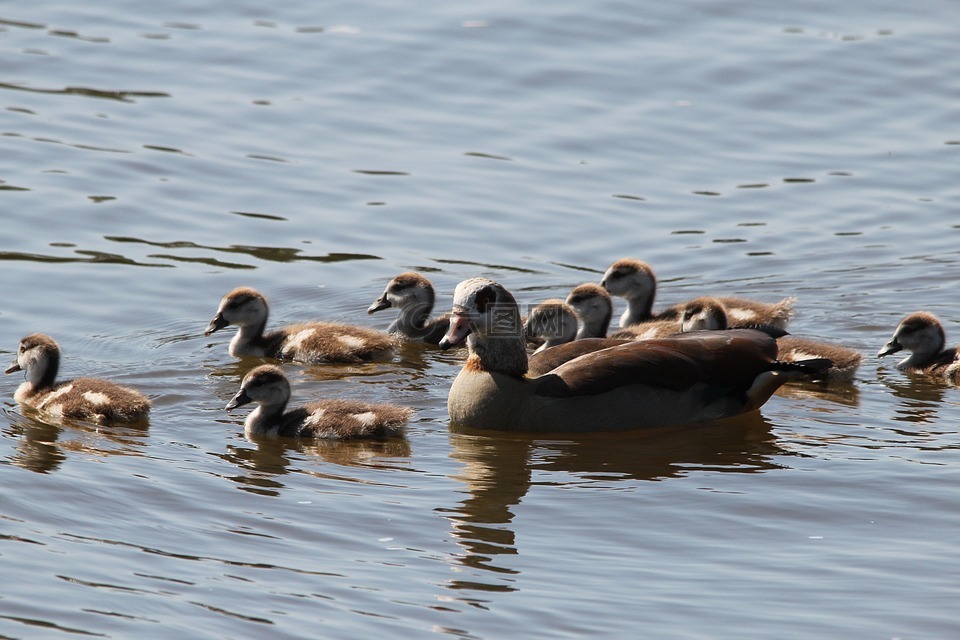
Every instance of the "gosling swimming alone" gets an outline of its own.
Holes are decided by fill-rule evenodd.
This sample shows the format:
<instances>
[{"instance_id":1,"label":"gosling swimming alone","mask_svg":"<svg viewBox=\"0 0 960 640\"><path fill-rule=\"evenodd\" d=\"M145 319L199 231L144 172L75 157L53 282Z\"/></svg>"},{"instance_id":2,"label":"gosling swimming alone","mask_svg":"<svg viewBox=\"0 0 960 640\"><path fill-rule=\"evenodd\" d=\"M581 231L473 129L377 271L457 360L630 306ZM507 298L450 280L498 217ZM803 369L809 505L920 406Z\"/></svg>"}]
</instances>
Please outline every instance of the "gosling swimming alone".
<instances>
[{"instance_id":1,"label":"gosling swimming alone","mask_svg":"<svg viewBox=\"0 0 960 640\"><path fill-rule=\"evenodd\" d=\"M375 404L343 399L326 399L309 403L291 410L285 411L291 394L290 383L280 368L273 365L261 365L247 373L238 392L224 408L228 411L252 402L258 405L247 417L244 424L246 435L265 435L327 439L381 438L402 435L405 424L412 414L412 409L388 404Z\"/></svg>"},{"instance_id":2,"label":"gosling swimming alone","mask_svg":"<svg viewBox=\"0 0 960 640\"><path fill-rule=\"evenodd\" d=\"M889 341L880 350L876 356L881 357L905 350L911 354L897 363L898 370L922 373L941 378L960 385L960 347L946 347L945 331L941 322L934 314L927 312L915 312L910 314L901 321Z\"/></svg>"},{"instance_id":3,"label":"gosling swimming alone","mask_svg":"<svg viewBox=\"0 0 960 640\"><path fill-rule=\"evenodd\" d=\"M51 417L93 421L101 424L137 422L147 417L151 406L149 400L138 391L106 380L83 377L60 383L56 382L61 356L59 345L48 335L36 333L25 337L20 341L16 359L4 372L8 374L18 371L24 371L26 380L16 390L14 397L17 402L35 409Z\"/></svg>"}]
</instances>

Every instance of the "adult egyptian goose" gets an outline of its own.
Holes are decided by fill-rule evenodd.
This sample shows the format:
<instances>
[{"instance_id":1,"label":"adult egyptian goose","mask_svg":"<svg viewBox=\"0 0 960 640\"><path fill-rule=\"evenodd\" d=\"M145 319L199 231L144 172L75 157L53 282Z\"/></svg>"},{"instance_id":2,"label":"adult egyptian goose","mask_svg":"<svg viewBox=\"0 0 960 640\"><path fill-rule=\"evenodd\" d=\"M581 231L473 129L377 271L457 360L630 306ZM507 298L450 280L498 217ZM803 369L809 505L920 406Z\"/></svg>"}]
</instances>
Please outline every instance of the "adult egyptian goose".
<instances>
[{"instance_id":1,"label":"adult egyptian goose","mask_svg":"<svg viewBox=\"0 0 960 640\"><path fill-rule=\"evenodd\" d=\"M680 311L680 304L656 313L652 312L657 283L653 270L647 263L633 258L625 258L614 262L605 272L601 284L611 295L619 296L626 299L628 307L620 319L620 326L625 327L655 319L678 318ZM720 297L719 299L725 307L731 321L738 325L749 324L761 324L785 328L793 313L795 298L788 297L776 303L767 303L736 297Z\"/></svg>"},{"instance_id":2,"label":"adult egyptian goose","mask_svg":"<svg viewBox=\"0 0 960 640\"><path fill-rule=\"evenodd\" d=\"M260 365L246 374L242 381L240 389L225 407L226 412L252 402L258 405L247 417L244 424L246 435L264 435L328 439L380 438L402 435L405 424L412 414L412 409L388 404L374 404L344 399L328 399L317 401L286 411L291 392L289 381L280 368L274 365Z\"/></svg>"},{"instance_id":3,"label":"adult egyptian goose","mask_svg":"<svg viewBox=\"0 0 960 640\"><path fill-rule=\"evenodd\" d=\"M397 318L388 328L388 332L406 339L437 345L447 330L449 322L449 316L445 314L437 318L430 318L435 302L435 293L431 282L420 273L411 271L400 274L390 280L381 296L375 300L367 310L368 315L394 306L400 312Z\"/></svg>"},{"instance_id":4,"label":"adult egyptian goose","mask_svg":"<svg viewBox=\"0 0 960 640\"><path fill-rule=\"evenodd\" d=\"M828 359L833 363L830 367L811 376L810 379L835 382L847 382L852 381L861 363L862 355L859 351L842 345L795 336L782 332L775 335L778 347L779 359L786 362L798 362L818 358ZM720 298L700 297L692 300L684 305L681 314L681 324L683 331L712 330L724 330L730 328L729 320L726 309Z\"/></svg>"},{"instance_id":5,"label":"adult egyptian goose","mask_svg":"<svg viewBox=\"0 0 960 640\"><path fill-rule=\"evenodd\" d=\"M47 335L37 333L25 337L20 341L16 360L5 370L7 374L21 370L25 371L25 380L16 391L14 397L17 402L36 409L52 417L94 421L98 423L129 423L143 420L149 415L150 401L138 391L106 380L82 377L69 381L57 383L61 352L57 343Z\"/></svg>"},{"instance_id":6,"label":"adult egyptian goose","mask_svg":"<svg viewBox=\"0 0 960 640\"><path fill-rule=\"evenodd\" d=\"M905 317L899 324L890 340L880 350L876 356L882 357L904 350L911 352L909 356L903 359L896 365L899 370L923 373L943 378L956 384L960 383L960 347L945 347L946 341L945 332L941 323L934 314L927 312L914 312Z\"/></svg>"},{"instance_id":7,"label":"adult egyptian goose","mask_svg":"<svg viewBox=\"0 0 960 640\"><path fill-rule=\"evenodd\" d=\"M391 355L396 346L396 340L388 334L368 328L329 322L314 322L291 325L265 333L269 310L267 301L261 293L249 287L240 287L228 293L222 300L215 316L210 322L204 334L208 336L229 325L236 325L239 330L229 344L229 354L236 357L245 356L269 357L307 363L360 363Z\"/></svg>"},{"instance_id":8,"label":"adult egyptian goose","mask_svg":"<svg viewBox=\"0 0 960 640\"><path fill-rule=\"evenodd\" d=\"M575 340L577 333L577 317L575 311L562 300L558 299L549 299L534 307L524 321L524 332L526 341L543 341L533 353L539 353L548 348Z\"/></svg>"},{"instance_id":9,"label":"adult egyptian goose","mask_svg":"<svg viewBox=\"0 0 960 640\"><path fill-rule=\"evenodd\" d=\"M574 288L567 296L566 302L575 311L579 321L577 339L606 337L613 312L613 304L609 293L599 285L591 283L584 283ZM625 327L611 334L609 338L632 340L667 337L680 331L679 321L675 318L666 318L647 321Z\"/></svg>"},{"instance_id":10,"label":"adult egyptian goose","mask_svg":"<svg viewBox=\"0 0 960 640\"><path fill-rule=\"evenodd\" d=\"M763 332L747 329L722 332L697 332L660 340L634 341L581 355L538 377L528 376L528 361L516 299L501 285L484 277L462 281L455 290L450 328L440 344L442 349L467 341L470 355L448 392L448 413L453 423L473 428L538 432L610 430L688 423L732 416L758 408L786 381L809 368L826 366L821 360L807 364L777 362L776 342ZM544 353L576 347L580 340L547 349Z\"/></svg>"}]
</instances>

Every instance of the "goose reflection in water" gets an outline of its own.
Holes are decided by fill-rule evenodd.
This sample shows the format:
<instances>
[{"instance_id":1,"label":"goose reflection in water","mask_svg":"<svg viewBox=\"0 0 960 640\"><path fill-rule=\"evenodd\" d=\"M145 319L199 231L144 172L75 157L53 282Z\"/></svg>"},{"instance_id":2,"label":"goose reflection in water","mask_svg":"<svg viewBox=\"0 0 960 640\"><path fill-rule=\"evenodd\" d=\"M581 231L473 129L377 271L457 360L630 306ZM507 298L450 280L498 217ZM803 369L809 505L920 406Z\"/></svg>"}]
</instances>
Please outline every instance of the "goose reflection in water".
<instances>
[{"instance_id":1,"label":"goose reflection in water","mask_svg":"<svg viewBox=\"0 0 960 640\"><path fill-rule=\"evenodd\" d=\"M772 425L757 411L734 418L689 426L656 428L614 433L559 434L556 439L520 434L482 432L456 427L450 437L453 457L463 468L454 478L464 483L466 496L456 507L437 509L438 513L451 522L451 535L462 550L454 559L459 571L471 576L449 581L445 586L459 592L507 592L516 590L517 569L510 566L509 557L520 553L512 523L521 502L533 485L532 472L556 474L558 487L568 483L569 475L575 476L572 484L602 483L606 486L624 481L659 481L687 475L693 471L706 470L736 473L759 473L783 467L775 458L794 455L778 444L772 432ZM477 606L476 598L460 594L459 598Z\"/></svg>"}]
</instances>

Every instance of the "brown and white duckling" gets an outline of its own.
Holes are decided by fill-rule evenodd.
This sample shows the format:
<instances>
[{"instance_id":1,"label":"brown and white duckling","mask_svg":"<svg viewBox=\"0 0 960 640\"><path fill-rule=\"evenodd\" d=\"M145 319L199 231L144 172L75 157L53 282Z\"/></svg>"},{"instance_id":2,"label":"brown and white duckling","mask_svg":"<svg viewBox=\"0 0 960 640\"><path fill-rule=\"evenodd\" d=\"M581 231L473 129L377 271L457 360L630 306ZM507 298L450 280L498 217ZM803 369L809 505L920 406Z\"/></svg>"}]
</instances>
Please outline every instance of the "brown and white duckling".
<instances>
[{"instance_id":1,"label":"brown and white duckling","mask_svg":"<svg viewBox=\"0 0 960 640\"><path fill-rule=\"evenodd\" d=\"M911 352L909 356L903 359L896 365L899 370L917 372L942 377L954 383L960 383L960 347L955 346L947 348L945 334L942 324L934 314L927 312L914 312L905 317L899 324L890 340L878 352L878 358L904 350Z\"/></svg>"},{"instance_id":2,"label":"brown and white duckling","mask_svg":"<svg viewBox=\"0 0 960 640\"><path fill-rule=\"evenodd\" d=\"M435 293L431 282L424 275L411 271L399 274L389 282L381 296L368 308L367 313L372 314L381 310L393 307L398 308L399 316L388 328L389 333L411 340L422 341L429 344L438 344L446 331L449 323L449 315L445 314L437 318L430 318L435 302Z\"/></svg>"},{"instance_id":3,"label":"brown and white duckling","mask_svg":"<svg viewBox=\"0 0 960 640\"><path fill-rule=\"evenodd\" d=\"M613 303L609 293L602 286L592 283L585 283L574 287L566 297L565 302L575 311L579 324L576 339L595 338L606 338L613 313Z\"/></svg>"},{"instance_id":4,"label":"brown and white duckling","mask_svg":"<svg viewBox=\"0 0 960 640\"><path fill-rule=\"evenodd\" d=\"M601 284L611 295L619 296L626 299L628 307L620 319L620 326L625 327L655 319L678 318L681 306L676 305L657 313L652 312L657 284L655 275L648 263L632 258L625 258L614 262L605 272ZM743 298L726 296L718 298L725 307L730 320L738 325L753 324L761 324L782 328L786 327L793 313L795 298L788 297L776 303L766 303Z\"/></svg>"},{"instance_id":5,"label":"brown and white duckling","mask_svg":"<svg viewBox=\"0 0 960 640\"><path fill-rule=\"evenodd\" d=\"M818 358L828 359L833 363L830 367L810 379L838 382L847 382L852 381L862 361L862 354L856 350L845 346L791 335L784 333L776 337L778 348L778 359L787 362L796 362ZM684 305L681 315L681 324L683 332L702 330L724 330L731 327L725 306L719 298L701 297L692 300Z\"/></svg>"},{"instance_id":6,"label":"brown and white duckling","mask_svg":"<svg viewBox=\"0 0 960 640\"><path fill-rule=\"evenodd\" d=\"M776 360L776 342L765 333L750 329L682 334L665 340L633 341L585 353L536 378L528 375L528 359L516 299L498 283L483 277L463 281L455 289L450 327L439 347L446 348L467 341L469 357L449 390L447 411L453 423L473 428L536 432L612 430L689 423L732 416L759 408L785 382L802 372L827 365L822 361L807 363L783 363ZM543 354L575 348L586 341L576 341L547 349ZM506 335L499 328L509 325L511 319L516 327L514 335Z\"/></svg>"},{"instance_id":7,"label":"brown and white duckling","mask_svg":"<svg viewBox=\"0 0 960 640\"><path fill-rule=\"evenodd\" d=\"M578 325L576 312L561 299L548 299L534 307L523 323L526 341L543 340L534 353L539 353L551 347L569 342L576 338Z\"/></svg>"},{"instance_id":8,"label":"brown and white duckling","mask_svg":"<svg viewBox=\"0 0 960 640\"><path fill-rule=\"evenodd\" d=\"M229 354L236 357L245 356L270 357L306 363L359 363L390 355L396 347L396 340L388 334L369 328L329 322L314 322L291 325L264 334L269 312L267 301L261 293L249 287L240 287L228 293L222 300L215 316L210 322L204 334L208 336L229 325L236 325L239 330L229 344Z\"/></svg>"},{"instance_id":9,"label":"brown and white duckling","mask_svg":"<svg viewBox=\"0 0 960 640\"><path fill-rule=\"evenodd\" d=\"M59 345L46 334L37 333L25 337L20 342L16 359L6 370L7 374L21 370L25 371L26 381L19 386L14 395L16 402L32 407L53 417L94 421L100 423L128 423L146 419L150 409L150 401L142 394L134 389L101 379L83 377L60 383L56 382L61 356Z\"/></svg>"},{"instance_id":10,"label":"brown and white duckling","mask_svg":"<svg viewBox=\"0 0 960 640\"><path fill-rule=\"evenodd\" d=\"M289 381L278 366L272 365L260 365L246 374L237 393L225 407L226 412L252 402L258 405L245 419L245 434L250 435L265 435L327 439L379 438L402 435L405 424L412 414L412 409L386 404L374 404L343 399L327 399L309 403L285 412L291 393Z\"/></svg>"},{"instance_id":11,"label":"brown and white duckling","mask_svg":"<svg viewBox=\"0 0 960 640\"><path fill-rule=\"evenodd\" d=\"M565 362L591 352L625 343L633 338L615 339L605 337L613 309L609 294L599 285L589 283L576 286L567 296L566 304L552 307L563 319L547 325L555 327L563 327L562 338L550 346L564 348L538 349L531 354L527 364L527 375L538 376L553 370ZM577 332L570 341L570 326L577 323ZM525 333L527 343L531 341L530 333ZM537 308L530 315L536 317ZM546 302L560 303L560 300ZM530 326L528 321L523 327ZM580 316L580 309L584 315Z\"/></svg>"},{"instance_id":12,"label":"brown and white duckling","mask_svg":"<svg viewBox=\"0 0 960 640\"><path fill-rule=\"evenodd\" d=\"M601 286L590 282L576 286L568 295L566 301L575 311L580 322L577 335L577 339L606 337L613 312L613 304L609 293ZM648 321L625 327L611 334L609 338L631 340L650 339L667 337L680 331L679 321L673 318Z\"/></svg>"},{"instance_id":13,"label":"brown and white duckling","mask_svg":"<svg viewBox=\"0 0 960 640\"><path fill-rule=\"evenodd\" d=\"M729 321L726 309L719 299L705 296L693 299L682 305L680 315L681 329L685 332L700 330L724 330L729 328Z\"/></svg>"}]
</instances>

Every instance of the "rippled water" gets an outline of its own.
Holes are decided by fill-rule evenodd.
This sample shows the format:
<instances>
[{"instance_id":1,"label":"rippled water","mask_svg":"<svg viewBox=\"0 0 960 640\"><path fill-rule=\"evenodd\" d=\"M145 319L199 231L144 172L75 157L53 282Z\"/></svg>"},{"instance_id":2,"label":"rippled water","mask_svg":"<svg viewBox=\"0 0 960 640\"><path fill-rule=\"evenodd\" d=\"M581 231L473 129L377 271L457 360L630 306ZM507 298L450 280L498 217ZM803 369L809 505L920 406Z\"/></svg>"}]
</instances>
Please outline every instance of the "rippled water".
<instances>
[{"instance_id":1,"label":"rippled water","mask_svg":"<svg viewBox=\"0 0 960 640\"><path fill-rule=\"evenodd\" d=\"M428 637L941 638L957 636L960 390L903 374L873 356L905 313L924 308L941 316L949 336L960 336L955 290L960 232L960 15L952 3L571 2L519 3L151 3L113 0L101 3L0 3L0 205L3 215L0 356L11 359L20 336L48 332L64 347L64 376L101 375L137 386L155 401L148 428L48 425L12 402L19 376L2 378L0 424L0 637ZM714 290L766 299L799 298L792 332L847 343L866 354L856 384L831 390L791 386L754 414L718 425L557 438L450 432L444 398L462 356L408 344L393 361L366 366L288 366L297 399L332 394L407 404L418 409L406 439L379 443L301 443L243 439L241 417L221 410L255 361L230 358L225 335L201 336L223 293L242 283L262 289L273 302L273 323L321 318L387 327L390 313L363 314L392 275L415 268L432 277L445 307L457 281L477 274L495 277L528 303L559 295L628 254L651 261L660 276L662 304Z\"/></svg>"}]
</instances>

